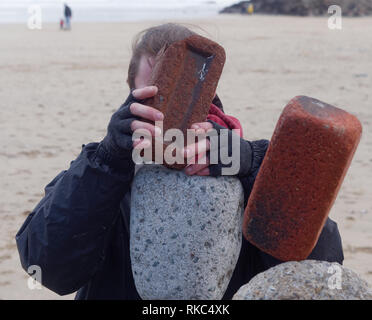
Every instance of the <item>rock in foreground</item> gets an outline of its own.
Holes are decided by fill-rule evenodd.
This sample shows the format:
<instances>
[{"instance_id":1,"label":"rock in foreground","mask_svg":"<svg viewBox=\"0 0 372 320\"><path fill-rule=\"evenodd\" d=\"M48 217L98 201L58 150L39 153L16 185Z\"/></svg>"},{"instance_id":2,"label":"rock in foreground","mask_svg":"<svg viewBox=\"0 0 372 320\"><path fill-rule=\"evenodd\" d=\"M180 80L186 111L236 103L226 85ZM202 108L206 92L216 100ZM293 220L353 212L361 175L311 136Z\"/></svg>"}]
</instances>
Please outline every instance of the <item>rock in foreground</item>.
<instances>
[{"instance_id":1,"label":"rock in foreground","mask_svg":"<svg viewBox=\"0 0 372 320\"><path fill-rule=\"evenodd\" d=\"M242 235L241 231L244 197L243 187L236 177L215 177L187 176L182 171L171 170L159 165L146 165L139 170L134 179L132 186L130 233L130 249L132 269L136 287L139 294L143 299L221 299L228 286L240 252Z\"/></svg>"},{"instance_id":2,"label":"rock in foreground","mask_svg":"<svg viewBox=\"0 0 372 320\"><path fill-rule=\"evenodd\" d=\"M250 282L240 288L233 298L235 300L352 300L359 299L361 300L372 299L372 292L367 283L358 276L355 272L336 263L331 263L323 261L309 260L305 260L300 262L293 261L280 264L261 273L252 278Z\"/></svg>"}]
</instances>

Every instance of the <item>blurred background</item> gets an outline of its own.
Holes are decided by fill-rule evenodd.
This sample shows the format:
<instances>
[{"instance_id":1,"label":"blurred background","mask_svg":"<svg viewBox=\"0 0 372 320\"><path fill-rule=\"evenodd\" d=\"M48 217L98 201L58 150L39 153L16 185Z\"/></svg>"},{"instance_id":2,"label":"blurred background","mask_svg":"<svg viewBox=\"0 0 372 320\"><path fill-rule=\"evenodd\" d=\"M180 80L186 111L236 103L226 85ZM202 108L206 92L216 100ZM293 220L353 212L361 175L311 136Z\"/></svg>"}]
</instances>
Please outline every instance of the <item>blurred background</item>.
<instances>
[{"instance_id":1,"label":"blurred background","mask_svg":"<svg viewBox=\"0 0 372 320\"><path fill-rule=\"evenodd\" d=\"M0 4L0 200L0 299L72 299L74 294L61 297L45 288L31 290L28 286L28 274L21 268L15 241L15 235L28 215L44 195L44 187L80 153L81 145L103 139L110 116L127 97L129 91L126 81L128 64L131 56L131 43L134 36L144 28L167 22L179 22L221 44L226 49L227 59L217 92L224 105L225 112L238 118L242 122L244 137L249 140L270 138L282 110L290 99L298 95L308 95L341 108L357 116L363 125L363 136L330 215L338 224L343 242L345 258L344 265L355 271L372 285L372 143L371 137L372 109L371 101L372 83L372 0L260 0L246 1L162 0L158 1L144 0L131 1L123 0L84 0L66 1L72 13L71 17L65 15L64 1L2 0Z\"/></svg>"},{"instance_id":2,"label":"blurred background","mask_svg":"<svg viewBox=\"0 0 372 320\"><path fill-rule=\"evenodd\" d=\"M74 20L78 22L95 22L136 21L146 19L154 20L158 19L189 18L202 17L215 15L218 11L235 2L230 0L205 1L195 0L141 0L137 1L123 0L73 0L71 1L51 0L36 1L32 0L3 0L0 5L1 10L0 15L0 21L7 22L22 22L28 19L28 15L27 8L31 5L41 5L43 12L43 22L50 22L58 21L62 16L63 3L67 3L70 7L74 9Z\"/></svg>"}]
</instances>

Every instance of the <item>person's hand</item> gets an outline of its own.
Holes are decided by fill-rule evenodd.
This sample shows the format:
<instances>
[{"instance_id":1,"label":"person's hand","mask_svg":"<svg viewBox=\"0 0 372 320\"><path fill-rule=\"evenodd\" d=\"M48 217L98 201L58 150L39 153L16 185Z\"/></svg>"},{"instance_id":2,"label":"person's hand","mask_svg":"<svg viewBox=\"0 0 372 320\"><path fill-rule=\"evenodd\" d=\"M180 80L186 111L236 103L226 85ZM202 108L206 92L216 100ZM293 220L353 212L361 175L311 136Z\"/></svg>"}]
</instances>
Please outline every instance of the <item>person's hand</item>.
<instances>
[{"instance_id":1,"label":"person's hand","mask_svg":"<svg viewBox=\"0 0 372 320\"><path fill-rule=\"evenodd\" d=\"M144 119L149 120L152 122L159 121L164 119L164 115L159 111L154 108L145 105L141 103L144 99L152 97L157 93L158 88L154 86L150 86L139 89L136 89L132 91L122 106L113 114L109 123L106 136L100 144L101 148L105 154L105 158L127 159L131 158L133 147L146 149L152 143L146 139L138 139L132 142L132 135L135 130L147 130L154 136L159 133L160 128L156 128L153 124L141 120Z\"/></svg>"},{"instance_id":2,"label":"person's hand","mask_svg":"<svg viewBox=\"0 0 372 320\"><path fill-rule=\"evenodd\" d=\"M191 129L195 130L197 136L202 137L197 142L186 146L183 151L184 156L187 162L185 163L191 163L183 171L188 175L193 175L206 176L210 175L209 163L209 159L207 155L210 148L210 144L209 140L206 136L206 134L209 130L213 128L212 123L208 122L204 122L200 123L192 124Z\"/></svg>"},{"instance_id":3,"label":"person's hand","mask_svg":"<svg viewBox=\"0 0 372 320\"><path fill-rule=\"evenodd\" d=\"M155 108L139 103L143 100L155 96L159 89L155 86L148 86L143 88L133 90L132 94L137 101L131 104L129 109L132 114L137 117L130 122L130 128L132 133L137 130L140 132L144 130L148 130L151 134L152 138L153 136L161 134L161 129L155 126L154 124L142 121L140 120L143 119L150 120L151 122L160 121L164 120L164 114ZM143 139L135 139L133 142L133 147L137 148L146 148L151 145L151 141L145 138Z\"/></svg>"},{"instance_id":4,"label":"person's hand","mask_svg":"<svg viewBox=\"0 0 372 320\"><path fill-rule=\"evenodd\" d=\"M225 148L227 150L223 150L229 155L232 155L232 151L233 145L231 144L233 131L228 130L228 139L229 143L227 145L223 145L220 139L221 128L226 130L226 128L210 120L206 121L208 122L196 123L191 126L191 129L208 134L213 128L219 139L218 148L218 163L210 164L209 158L209 154L211 151L216 152L216 150L210 150L211 144L208 137L206 139L206 144L204 140L187 146L184 151L185 156L188 160L192 159L193 163L187 166L184 170L185 173L189 175L200 175L204 176L208 175L215 176L219 176L222 172L222 168L228 168L232 164L223 164L220 158L220 154L221 148ZM240 177L248 175L251 169L252 161L252 148L250 142L240 138L238 146L240 148L239 167L238 171L236 175Z\"/></svg>"}]
</instances>

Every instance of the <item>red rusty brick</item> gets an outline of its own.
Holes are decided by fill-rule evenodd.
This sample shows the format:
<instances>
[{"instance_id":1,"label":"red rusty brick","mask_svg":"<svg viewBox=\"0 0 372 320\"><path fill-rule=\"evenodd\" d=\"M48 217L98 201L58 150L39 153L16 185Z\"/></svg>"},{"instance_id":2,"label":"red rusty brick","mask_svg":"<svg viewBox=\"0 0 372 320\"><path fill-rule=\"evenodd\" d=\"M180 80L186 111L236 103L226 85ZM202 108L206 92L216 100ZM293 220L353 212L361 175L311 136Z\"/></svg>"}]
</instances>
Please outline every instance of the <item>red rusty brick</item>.
<instances>
[{"instance_id":1,"label":"red rusty brick","mask_svg":"<svg viewBox=\"0 0 372 320\"><path fill-rule=\"evenodd\" d=\"M361 137L362 129L360 122L356 117L340 109L315 99L303 96L298 96L291 100L284 109L278 121L268 149L256 179L245 211L243 225L243 233L246 239L263 251L283 261L302 260L307 258L315 246L328 215L337 195Z\"/></svg>"},{"instance_id":2,"label":"red rusty brick","mask_svg":"<svg viewBox=\"0 0 372 320\"><path fill-rule=\"evenodd\" d=\"M193 123L205 121L225 62L225 51L220 45L202 36L194 35L181 41L174 43L156 57L156 63L154 67L149 85L156 85L159 89L156 96L146 100L145 104L164 112L163 132L169 129L174 128L180 129L183 133L186 141L186 131ZM187 164L176 164L168 166L177 169L183 169ZM165 149L170 142L164 144ZM154 147L153 149L153 160L154 158Z\"/></svg>"}]
</instances>

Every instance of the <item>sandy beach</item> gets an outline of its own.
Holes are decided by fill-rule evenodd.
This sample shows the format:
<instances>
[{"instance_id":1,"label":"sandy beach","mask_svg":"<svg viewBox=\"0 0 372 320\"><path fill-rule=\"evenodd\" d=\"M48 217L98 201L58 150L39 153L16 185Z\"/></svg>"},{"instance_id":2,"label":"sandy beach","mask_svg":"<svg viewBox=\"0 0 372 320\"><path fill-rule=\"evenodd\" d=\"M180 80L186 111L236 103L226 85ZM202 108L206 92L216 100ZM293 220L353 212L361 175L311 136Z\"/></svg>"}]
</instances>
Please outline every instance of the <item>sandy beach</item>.
<instances>
[{"instance_id":1,"label":"sandy beach","mask_svg":"<svg viewBox=\"0 0 372 320\"><path fill-rule=\"evenodd\" d=\"M102 140L111 115L125 99L129 91L126 82L127 67L131 54L131 40L135 34L145 28L166 21L148 22L104 23L75 23L71 32L61 32L56 24L44 24L42 30L28 30L25 24L0 24L0 189L0 299L72 299L74 294L61 297L45 288L41 290L30 290L27 285L28 275L21 268L14 238L27 216L43 196L45 186L78 155L82 144ZM372 286L372 97L372 18L343 18L343 30L328 30L326 17L233 16L223 15L212 19L185 21L202 27L207 33L202 33L220 43L226 50L227 60L217 91L224 105L225 112L240 119L246 139L270 139L280 113L290 99L298 95L307 95L337 106L357 116L363 125L363 136L330 215L338 224L342 238L345 256L344 265L355 271Z\"/></svg>"}]
</instances>

